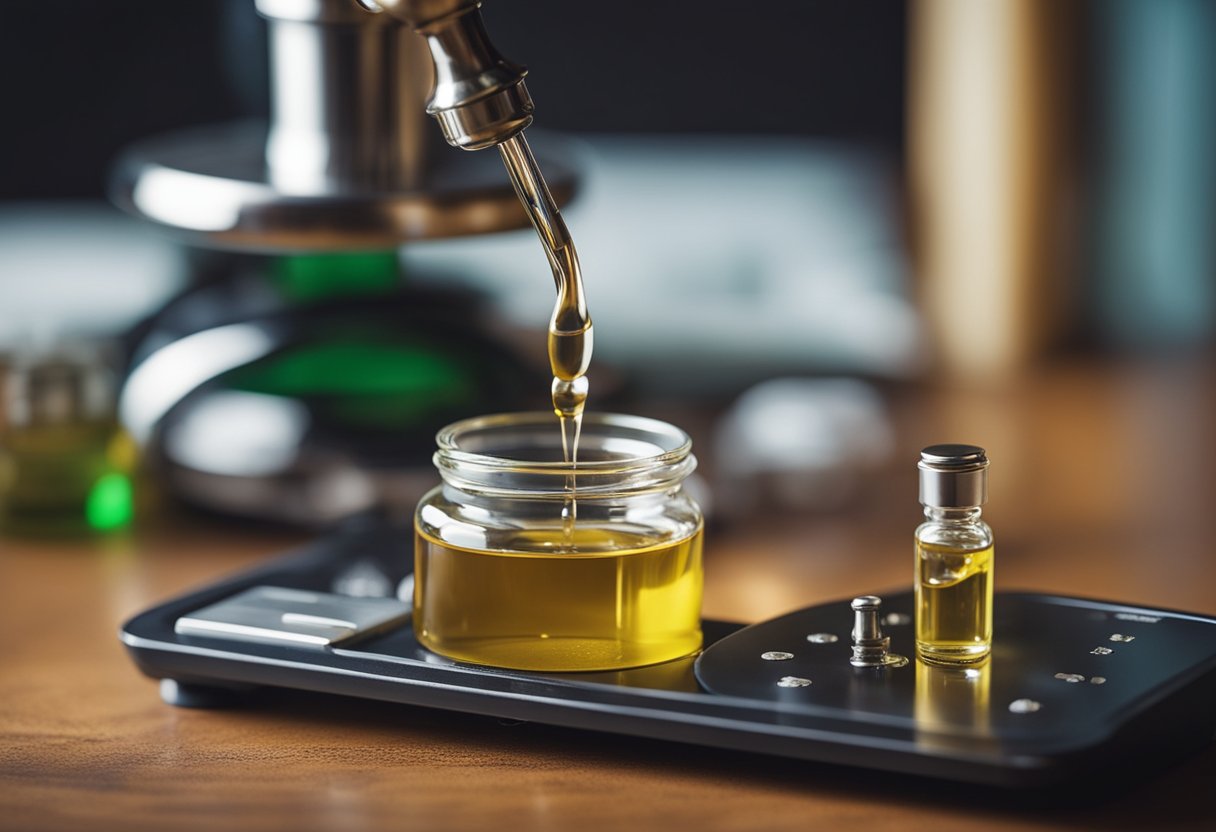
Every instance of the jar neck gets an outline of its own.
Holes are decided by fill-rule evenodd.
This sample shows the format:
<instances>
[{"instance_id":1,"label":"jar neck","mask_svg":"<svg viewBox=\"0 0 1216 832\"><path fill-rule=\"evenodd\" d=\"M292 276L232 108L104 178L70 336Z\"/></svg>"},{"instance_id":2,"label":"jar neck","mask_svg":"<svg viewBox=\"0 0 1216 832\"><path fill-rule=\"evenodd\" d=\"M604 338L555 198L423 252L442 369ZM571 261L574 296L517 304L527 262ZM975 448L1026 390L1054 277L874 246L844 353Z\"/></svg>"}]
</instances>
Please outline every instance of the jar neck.
<instances>
[{"instance_id":1,"label":"jar neck","mask_svg":"<svg viewBox=\"0 0 1216 832\"><path fill-rule=\"evenodd\" d=\"M927 521L949 525L965 525L980 522L982 510L981 506L950 507L924 506L924 515Z\"/></svg>"},{"instance_id":2,"label":"jar neck","mask_svg":"<svg viewBox=\"0 0 1216 832\"><path fill-rule=\"evenodd\" d=\"M478 466L462 461L454 462L438 452L434 459L444 485L467 495L477 495L499 499L533 499L566 500L574 490L579 500L613 500L634 499L672 494L681 487L684 480L696 468L696 460L692 453L668 463L647 465L623 465L614 468L564 465L545 468L524 465Z\"/></svg>"},{"instance_id":3,"label":"jar neck","mask_svg":"<svg viewBox=\"0 0 1216 832\"><path fill-rule=\"evenodd\" d=\"M445 486L470 494L517 499L568 499L572 487L581 499L612 499L672 492L695 469L696 461L690 451L691 442L681 430L653 419L597 413L584 416L577 463L561 462L560 430L552 413L508 414L473 419L451 425L440 432L434 461Z\"/></svg>"}]
</instances>

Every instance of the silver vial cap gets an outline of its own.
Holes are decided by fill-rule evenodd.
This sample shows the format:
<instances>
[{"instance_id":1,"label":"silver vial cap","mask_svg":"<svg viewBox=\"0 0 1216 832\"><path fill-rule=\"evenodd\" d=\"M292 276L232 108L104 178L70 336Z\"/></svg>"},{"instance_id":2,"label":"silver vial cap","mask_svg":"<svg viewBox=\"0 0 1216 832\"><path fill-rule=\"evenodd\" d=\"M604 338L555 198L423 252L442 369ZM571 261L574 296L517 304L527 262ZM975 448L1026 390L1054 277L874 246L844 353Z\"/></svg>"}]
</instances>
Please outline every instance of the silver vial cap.
<instances>
[{"instance_id":1,"label":"silver vial cap","mask_svg":"<svg viewBox=\"0 0 1216 832\"><path fill-rule=\"evenodd\" d=\"M941 444L927 447L922 450L919 464L919 500L922 505L945 508L979 506L987 503L987 469L989 463L984 449L974 445L958 444Z\"/></svg>"}]
</instances>

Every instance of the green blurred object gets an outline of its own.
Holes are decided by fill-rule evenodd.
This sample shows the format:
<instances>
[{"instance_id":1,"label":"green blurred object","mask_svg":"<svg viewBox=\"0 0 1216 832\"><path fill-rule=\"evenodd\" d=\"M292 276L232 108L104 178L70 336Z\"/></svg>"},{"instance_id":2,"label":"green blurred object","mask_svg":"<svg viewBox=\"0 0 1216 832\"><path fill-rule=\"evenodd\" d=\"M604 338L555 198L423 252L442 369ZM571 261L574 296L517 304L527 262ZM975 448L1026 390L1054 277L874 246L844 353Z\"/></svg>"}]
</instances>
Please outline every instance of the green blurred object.
<instances>
[{"instance_id":1,"label":"green blurred object","mask_svg":"<svg viewBox=\"0 0 1216 832\"><path fill-rule=\"evenodd\" d=\"M217 513L322 527L348 515L389 505L410 511L430 467L434 433L447 423L491 410L518 410L547 391L547 384L534 384L539 369L521 356L478 292L429 280L404 282L395 252L228 256L200 258L201 279L168 304L138 335L121 409L141 438L148 436L149 469L175 497ZM164 380L174 389L161 399ZM139 422L144 411L153 422Z\"/></svg>"},{"instance_id":2,"label":"green blurred object","mask_svg":"<svg viewBox=\"0 0 1216 832\"><path fill-rule=\"evenodd\" d=\"M395 251L345 253L341 252L287 255L276 258L270 275L273 283L287 299L303 302L365 294L379 294L391 291L401 284L398 256Z\"/></svg>"},{"instance_id":3,"label":"green blurred object","mask_svg":"<svg viewBox=\"0 0 1216 832\"><path fill-rule=\"evenodd\" d=\"M243 375L240 387L270 394L291 395L322 393L337 395L361 395L403 392L436 393L455 382L463 383L460 366L447 356L429 352L427 345L393 344L347 341L310 345L283 356L275 363L259 367Z\"/></svg>"},{"instance_id":4,"label":"green blurred object","mask_svg":"<svg viewBox=\"0 0 1216 832\"><path fill-rule=\"evenodd\" d=\"M132 480L128 475L112 471L98 479L86 498L85 507L86 520L91 528L98 531L106 531L123 528L130 524L134 515L134 492Z\"/></svg>"},{"instance_id":5,"label":"green blurred object","mask_svg":"<svg viewBox=\"0 0 1216 832\"><path fill-rule=\"evenodd\" d=\"M435 345L344 340L302 346L233 372L228 381L233 389L274 395L325 400L333 413L353 423L384 427L404 427L431 413L460 405L477 396L475 382L455 355L438 352Z\"/></svg>"},{"instance_id":6,"label":"green blurred object","mask_svg":"<svg viewBox=\"0 0 1216 832\"><path fill-rule=\"evenodd\" d=\"M348 424L389 429L412 425L476 399L479 391L466 360L453 352L451 344L442 344L404 332L388 337L372 335L333 336L332 340L298 345L230 374L228 386L244 391L324 402L328 413ZM403 282L396 251L315 253L278 256L271 270L271 281L287 300L305 303L398 292Z\"/></svg>"}]
</instances>

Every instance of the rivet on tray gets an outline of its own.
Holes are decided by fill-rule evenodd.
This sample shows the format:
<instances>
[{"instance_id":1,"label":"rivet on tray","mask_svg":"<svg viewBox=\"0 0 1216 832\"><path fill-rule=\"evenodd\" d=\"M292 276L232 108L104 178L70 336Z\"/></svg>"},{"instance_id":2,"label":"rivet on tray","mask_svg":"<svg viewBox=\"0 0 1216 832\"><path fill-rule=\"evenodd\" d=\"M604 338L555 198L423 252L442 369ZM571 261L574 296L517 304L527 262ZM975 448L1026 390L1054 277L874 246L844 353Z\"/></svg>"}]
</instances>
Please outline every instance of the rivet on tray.
<instances>
[{"instance_id":1,"label":"rivet on tray","mask_svg":"<svg viewBox=\"0 0 1216 832\"><path fill-rule=\"evenodd\" d=\"M1013 701L1009 704L1009 709L1012 713L1021 714L1033 713L1039 711L1042 706L1040 702L1026 698Z\"/></svg>"},{"instance_id":2,"label":"rivet on tray","mask_svg":"<svg viewBox=\"0 0 1216 832\"><path fill-rule=\"evenodd\" d=\"M786 661L794 658L794 654L782 651L769 651L761 654L761 659L768 661Z\"/></svg>"},{"instance_id":3,"label":"rivet on tray","mask_svg":"<svg viewBox=\"0 0 1216 832\"><path fill-rule=\"evenodd\" d=\"M806 640L811 643L818 644L826 644L835 643L840 639L837 635L830 633L815 633L807 636Z\"/></svg>"},{"instance_id":4,"label":"rivet on tray","mask_svg":"<svg viewBox=\"0 0 1216 832\"><path fill-rule=\"evenodd\" d=\"M777 686L785 688L791 688L806 687L811 685L812 681L806 678L790 676L786 676L777 681Z\"/></svg>"}]
</instances>

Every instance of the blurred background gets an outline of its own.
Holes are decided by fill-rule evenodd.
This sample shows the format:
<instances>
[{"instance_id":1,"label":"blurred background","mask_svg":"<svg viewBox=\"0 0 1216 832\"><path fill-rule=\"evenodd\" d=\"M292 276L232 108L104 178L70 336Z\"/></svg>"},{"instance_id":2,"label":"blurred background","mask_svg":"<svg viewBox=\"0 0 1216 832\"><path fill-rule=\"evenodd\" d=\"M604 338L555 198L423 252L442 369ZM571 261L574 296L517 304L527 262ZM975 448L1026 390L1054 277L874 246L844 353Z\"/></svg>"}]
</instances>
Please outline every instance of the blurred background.
<instances>
[{"instance_id":1,"label":"blurred background","mask_svg":"<svg viewBox=\"0 0 1216 832\"><path fill-rule=\"evenodd\" d=\"M165 707L115 637L123 620L325 535L338 593L392 595L412 551L406 527L387 529L403 568L390 577L362 541L386 518L407 524L420 495L439 481L431 460L436 429L458 418L550 406L544 331L555 299L550 269L495 153L450 149L423 108L432 72L419 38L340 0L59 0L0 4L0 610L15 627L0 674L0 802L15 828L111 827L177 829L238 813L237 829L452 825L490 813L547 828L653 818L745 829L790 818L874 818L873 828L1024 828L1211 829L1214 749L1136 789L1126 775L1068 796L1069 810L848 771L686 751L418 709L270 698L226 712ZM578 246L596 333L589 408L659 417L690 432L700 467L687 485L706 511L704 618L747 623L862 594L906 591L912 575L919 449L945 441L987 448L998 591L1027 590L1216 615L1216 0L772 0L765 2L485 0L489 36L506 57L526 65L537 117L526 133ZM1088 805L1117 790L1106 810Z\"/></svg>"},{"instance_id":2,"label":"blurred background","mask_svg":"<svg viewBox=\"0 0 1216 832\"><path fill-rule=\"evenodd\" d=\"M659 415L689 427L703 463L702 498L724 526L761 512L836 516L880 498L916 508L911 460L930 441L987 444L1013 495L1032 507L1044 469L1039 432L1017 408L1072 395L1110 368L1152 366L1150 377L1183 379L1145 398L1171 410L1118 411L1099 404L1042 418L1062 427L1058 447L1125 466L1129 447L1198 411L1185 398L1209 372L1216 307L1216 4L1202 0L887 0L865 3L775 0L754 20L721 3L487 2L486 27L503 54L526 65L537 112L532 138L580 250L597 335L591 407ZM6 119L0 163L0 342L5 350L3 520L10 530L125 528L145 503L183 505L215 515L320 528L367 510L406 514L430 482L434 430L457 417L546 405L543 332L554 298L546 262L492 151L472 155L447 148L421 109L428 70L369 34L376 58L301 47L289 21L262 18L251 0L66 2L0 8L0 64ZM309 179L308 157L328 114L375 100L400 112L362 123L376 149L389 140L414 148L392 175ZM357 135L327 136L326 153L364 154ZM1213 461L1203 425L1190 439L1197 458ZM968 402L964 417L947 408L956 390Z\"/></svg>"}]
</instances>

